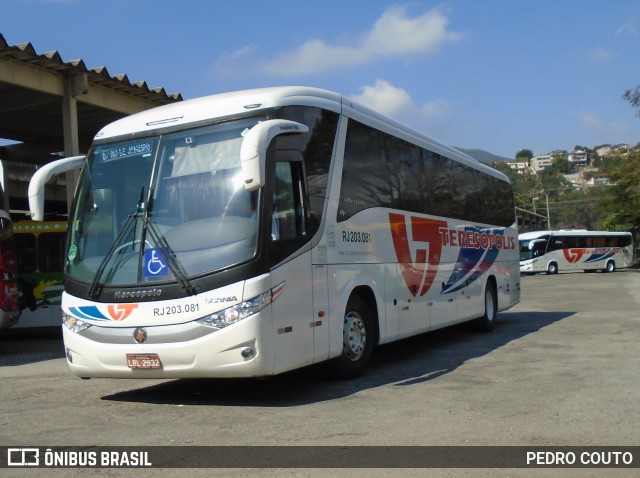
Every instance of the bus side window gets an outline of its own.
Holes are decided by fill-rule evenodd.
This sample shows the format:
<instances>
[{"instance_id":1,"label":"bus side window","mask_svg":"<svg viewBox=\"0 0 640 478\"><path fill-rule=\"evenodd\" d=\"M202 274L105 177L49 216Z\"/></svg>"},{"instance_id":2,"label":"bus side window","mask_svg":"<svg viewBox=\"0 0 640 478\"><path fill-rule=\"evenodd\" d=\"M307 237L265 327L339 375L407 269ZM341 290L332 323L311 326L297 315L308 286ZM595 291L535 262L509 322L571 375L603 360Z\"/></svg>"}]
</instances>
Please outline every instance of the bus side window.
<instances>
[{"instance_id":1,"label":"bus side window","mask_svg":"<svg viewBox=\"0 0 640 478\"><path fill-rule=\"evenodd\" d=\"M552 239L549 249L549 251L552 251L559 250L563 249L564 245L563 246L563 241L558 239Z\"/></svg>"},{"instance_id":2,"label":"bus side window","mask_svg":"<svg viewBox=\"0 0 640 478\"><path fill-rule=\"evenodd\" d=\"M544 242L538 242L533 245L532 252L532 257L534 258L540 256L544 254L544 250L545 244Z\"/></svg>"},{"instance_id":3,"label":"bus side window","mask_svg":"<svg viewBox=\"0 0 640 478\"><path fill-rule=\"evenodd\" d=\"M271 246L272 264L276 263L288 256L300 247L307 239L306 202L306 195L303 177L303 163L298 161L290 162L276 162L273 195L273 205L271 219Z\"/></svg>"},{"instance_id":4,"label":"bus side window","mask_svg":"<svg viewBox=\"0 0 640 478\"><path fill-rule=\"evenodd\" d=\"M16 234L15 236L16 249L16 253L18 261L18 269L20 273L34 273L37 269L37 260L36 237L34 234Z\"/></svg>"},{"instance_id":5,"label":"bus side window","mask_svg":"<svg viewBox=\"0 0 640 478\"><path fill-rule=\"evenodd\" d=\"M305 234L304 208L301 194L301 187L300 174L297 170L301 164L297 163L281 162L277 162L276 167L272 220L272 241L293 239Z\"/></svg>"},{"instance_id":6,"label":"bus side window","mask_svg":"<svg viewBox=\"0 0 640 478\"><path fill-rule=\"evenodd\" d=\"M38 264L41 272L59 272L63 271L64 265L66 238L66 233L41 233L38 239Z\"/></svg>"}]
</instances>

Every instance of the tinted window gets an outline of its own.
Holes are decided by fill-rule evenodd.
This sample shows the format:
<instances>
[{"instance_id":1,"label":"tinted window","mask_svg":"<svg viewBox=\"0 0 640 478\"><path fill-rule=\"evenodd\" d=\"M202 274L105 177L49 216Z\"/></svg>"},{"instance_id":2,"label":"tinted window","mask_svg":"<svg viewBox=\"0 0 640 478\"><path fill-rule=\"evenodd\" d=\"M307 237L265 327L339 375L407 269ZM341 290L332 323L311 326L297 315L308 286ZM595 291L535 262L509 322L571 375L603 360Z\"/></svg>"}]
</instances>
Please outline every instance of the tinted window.
<instances>
[{"instance_id":1,"label":"tinted window","mask_svg":"<svg viewBox=\"0 0 640 478\"><path fill-rule=\"evenodd\" d=\"M632 241L631 235L629 234L630 235L625 235L618 238L614 238L614 245L618 247L626 247L631 245Z\"/></svg>"},{"instance_id":2,"label":"tinted window","mask_svg":"<svg viewBox=\"0 0 640 478\"><path fill-rule=\"evenodd\" d=\"M471 167L374 129L357 122L350 120L346 139L338 221L346 220L358 212L371 207L386 207L468 221L509 227L515 222L513 193L509 183Z\"/></svg>"},{"instance_id":3,"label":"tinted window","mask_svg":"<svg viewBox=\"0 0 640 478\"><path fill-rule=\"evenodd\" d=\"M623 234L625 235L613 236L600 236L596 235L592 236L566 236L556 237L554 241L561 242L564 248L601 248L626 247L631 244L631 235Z\"/></svg>"},{"instance_id":4,"label":"tinted window","mask_svg":"<svg viewBox=\"0 0 640 478\"><path fill-rule=\"evenodd\" d=\"M399 186L398 181L385 156L381 139L372 129L364 128L359 124L350 122L343 169L338 216L338 221L345 220L361 210L380 205L390 206L394 196L393 192L395 183L396 194ZM378 168L383 168L382 172Z\"/></svg>"},{"instance_id":5,"label":"tinted window","mask_svg":"<svg viewBox=\"0 0 640 478\"><path fill-rule=\"evenodd\" d=\"M274 117L287 119L307 125L310 130L308 134L288 135L281 135L276 138L277 149L300 151L303 157L309 200L310 213L313 219L312 223L313 229L308 230L310 237L316 232L323 212L327 192L329 172L339 116L337 113L313 107L303 106L291 106L280 109L274 113Z\"/></svg>"},{"instance_id":6,"label":"tinted window","mask_svg":"<svg viewBox=\"0 0 640 478\"><path fill-rule=\"evenodd\" d=\"M271 265L274 265L295 252L307 242L308 238L307 230L306 197L304 182L303 163L299 161L292 162L275 162L275 171L271 220Z\"/></svg>"},{"instance_id":7,"label":"tinted window","mask_svg":"<svg viewBox=\"0 0 640 478\"><path fill-rule=\"evenodd\" d=\"M15 236L16 252L18 260L18 271L21 273L28 273L35 272L37 268L36 239L35 235L31 234L16 234Z\"/></svg>"},{"instance_id":8,"label":"tinted window","mask_svg":"<svg viewBox=\"0 0 640 478\"><path fill-rule=\"evenodd\" d=\"M65 250L66 240L66 234L56 233L41 233L38 238L38 267L41 272L62 272L64 265Z\"/></svg>"}]
</instances>

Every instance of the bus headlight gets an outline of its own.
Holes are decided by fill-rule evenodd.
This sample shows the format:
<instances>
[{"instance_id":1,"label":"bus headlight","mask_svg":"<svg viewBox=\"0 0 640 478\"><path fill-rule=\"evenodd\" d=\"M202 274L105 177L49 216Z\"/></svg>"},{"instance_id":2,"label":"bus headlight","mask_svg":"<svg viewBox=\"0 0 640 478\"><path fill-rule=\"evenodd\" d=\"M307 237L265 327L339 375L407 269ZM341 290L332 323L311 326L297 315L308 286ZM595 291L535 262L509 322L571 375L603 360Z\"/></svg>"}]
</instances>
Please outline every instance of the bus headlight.
<instances>
[{"instance_id":1,"label":"bus headlight","mask_svg":"<svg viewBox=\"0 0 640 478\"><path fill-rule=\"evenodd\" d=\"M92 324L88 323L68 314L64 313L62 315L62 321L64 326L71 331L75 333L79 333L83 331L92 326Z\"/></svg>"},{"instance_id":2,"label":"bus headlight","mask_svg":"<svg viewBox=\"0 0 640 478\"><path fill-rule=\"evenodd\" d=\"M281 294L284 287L284 282L270 290L253 298L217 312L198 320L199 323L210 327L223 328L238 322L258 312L275 300Z\"/></svg>"}]
</instances>

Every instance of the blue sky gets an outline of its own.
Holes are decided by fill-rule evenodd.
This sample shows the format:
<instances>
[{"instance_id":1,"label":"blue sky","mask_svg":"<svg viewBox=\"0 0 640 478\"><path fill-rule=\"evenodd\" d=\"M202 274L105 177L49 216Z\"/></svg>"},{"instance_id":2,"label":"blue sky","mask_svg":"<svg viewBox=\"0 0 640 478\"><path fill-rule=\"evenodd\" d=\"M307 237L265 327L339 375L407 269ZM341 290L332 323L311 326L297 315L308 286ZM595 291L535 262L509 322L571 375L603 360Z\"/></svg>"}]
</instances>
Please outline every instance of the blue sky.
<instances>
[{"instance_id":1,"label":"blue sky","mask_svg":"<svg viewBox=\"0 0 640 478\"><path fill-rule=\"evenodd\" d=\"M38 53L57 50L65 62L82 58L89 69L104 65L112 75L126 73L131 81L146 81L150 87L163 87L169 92L180 92L185 99L232 90L275 85L307 85L329 89L358 100L456 147L483 149L509 158L524 147L539 155L555 149L572 149L577 144L591 147L606 143L639 143L640 120L632 106L621 98L625 90L640 85L640 2L636 0L447 0L443 1L411 0L397 2L382 0L202 0L3 0L0 6L0 31L10 45L31 42Z\"/></svg>"}]
</instances>

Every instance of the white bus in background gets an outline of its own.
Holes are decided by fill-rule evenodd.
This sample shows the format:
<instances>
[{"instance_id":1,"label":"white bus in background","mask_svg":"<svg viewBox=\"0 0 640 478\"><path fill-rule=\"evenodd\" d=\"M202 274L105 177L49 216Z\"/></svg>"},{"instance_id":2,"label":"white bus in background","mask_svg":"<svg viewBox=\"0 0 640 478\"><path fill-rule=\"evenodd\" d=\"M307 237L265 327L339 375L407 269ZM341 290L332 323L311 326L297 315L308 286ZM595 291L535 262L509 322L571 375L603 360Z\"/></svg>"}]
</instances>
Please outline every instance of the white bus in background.
<instances>
[{"instance_id":1,"label":"white bus in background","mask_svg":"<svg viewBox=\"0 0 640 478\"><path fill-rule=\"evenodd\" d=\"M591 231L581 230L541 231L524 233L519 235L520 254L520 272L526 274L544 272L548 274L556 274L560 271L572 271L581 270L588 271L601 270L605 272L613 272L617 269L631 267L633 260L633 244L631 232L623 232Z\"/></svg>"},{"instance_id":2,"label":"white bus in background","mask_svg":"<svg viewBox=\"0 0 640 478\"><path fill-rule=\"evenodd\" d=\"M197 377L244 377L270 375L329 360L340 377L361 375L370 359L374 346L472 319L483 331L493 328L497 312L512 307L520 298L517 233L512 189L507 177L461 153L332 92L311 88L283 87L222 94L164 106L127 117L101 129L86 158L70 158L42 167L29 184L33 219L42 218L43 182L52 174L83 165L70 216L62 302L63 330L67 361L73 373L81 377L158 378Z\"/></svg>"}]
</instances>

